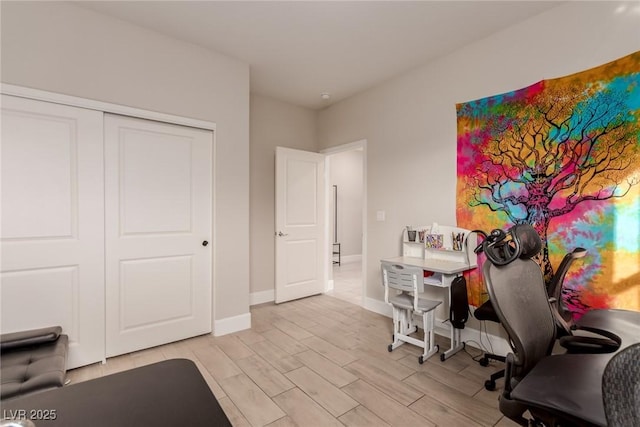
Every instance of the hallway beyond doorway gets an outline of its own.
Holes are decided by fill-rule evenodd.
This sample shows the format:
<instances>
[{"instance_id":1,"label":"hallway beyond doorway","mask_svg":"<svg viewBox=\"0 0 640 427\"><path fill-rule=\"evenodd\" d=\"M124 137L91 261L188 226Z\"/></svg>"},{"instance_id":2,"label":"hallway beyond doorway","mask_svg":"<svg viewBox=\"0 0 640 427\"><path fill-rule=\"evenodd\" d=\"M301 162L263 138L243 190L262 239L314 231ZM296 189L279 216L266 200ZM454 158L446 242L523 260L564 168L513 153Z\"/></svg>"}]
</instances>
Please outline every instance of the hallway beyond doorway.
<instances>
[{"instance_id":1,"label":"hallway beyond doorway","mask_svg":"<svg viewBox=\"0 0 640 427\"><path fill-rule=\"evenodd\" d=\"M325 294L360 306L362 303L362 265L361 260L357 262L343 263L340 266L336 265L333 266L333 275L334 285L333 289Z\"/></svg>"}]
</instances>

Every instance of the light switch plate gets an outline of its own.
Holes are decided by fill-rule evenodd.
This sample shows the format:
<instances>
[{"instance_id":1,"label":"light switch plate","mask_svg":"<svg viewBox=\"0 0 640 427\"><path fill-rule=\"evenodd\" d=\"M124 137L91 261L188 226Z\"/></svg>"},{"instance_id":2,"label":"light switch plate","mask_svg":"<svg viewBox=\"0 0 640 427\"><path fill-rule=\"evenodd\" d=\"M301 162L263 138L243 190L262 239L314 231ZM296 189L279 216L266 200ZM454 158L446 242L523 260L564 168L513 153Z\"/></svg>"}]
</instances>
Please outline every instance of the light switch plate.
<instances>
[{"instance_id":1,"label":"light switch plate","mask_svg":"<svg viewBox=\"0 0 640 427\"><path fill-rule=\"evenodd\" d=\"M379 221L385 221L386 217L386 215L385 211L381 210L378 210L376 213L376 220Z\"/></svg>"}]
</instances>

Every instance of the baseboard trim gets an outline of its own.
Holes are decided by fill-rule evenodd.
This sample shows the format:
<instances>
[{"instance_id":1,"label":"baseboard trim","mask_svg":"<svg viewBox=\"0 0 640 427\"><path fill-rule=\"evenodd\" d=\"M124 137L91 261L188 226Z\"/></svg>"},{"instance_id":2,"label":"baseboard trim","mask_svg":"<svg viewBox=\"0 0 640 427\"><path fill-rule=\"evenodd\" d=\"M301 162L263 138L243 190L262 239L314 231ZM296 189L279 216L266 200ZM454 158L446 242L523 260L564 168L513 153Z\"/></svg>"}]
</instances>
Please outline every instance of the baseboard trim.
<instances>
[{"instance_id":1,"label":"baseboard trim","mask_svg":"<svg viewBox=\"0 0 640 427\"><path fill-rule=\"evenodd\" d=\"M265 291L255 292L250 294L250 306L271 302L275 301L275 295L274 290L269 290Z\"/></svg>"},{"instance_id":2,"label":"baseboard trim","mask_svg":"<svg viewBox=\"0 0 640 427\"><path fill-rule=\"evenodd\" d=\"M213 336L220 336L252 328L251 327L251 313L246 313L241 315L220 319L214 321L214 325Z\"/></svg>"},{"instance_id":3,"label":"baseboard trim","mask_svg":"<svg viewBox=\"0 0 640 427\"><path fill-rule=\"evenodd\" d=\"M368 310L385 316L391 318L392 316L392 309L390 305L382 301L376 299L365 297L364 299L364 303L363 307Z\"/></svg>"},{"instance_id":4,"label":"baseboard trim","mask_svg":"<svg viewBox=\"0 0 640 427\"><path fill-rule=\"evenodd\" d=\"M334 281L335 280L331 279L327 281L327 286L325 290L325 292L328 292L333 290L334 288Z\"/></svg>"}]
</instances>

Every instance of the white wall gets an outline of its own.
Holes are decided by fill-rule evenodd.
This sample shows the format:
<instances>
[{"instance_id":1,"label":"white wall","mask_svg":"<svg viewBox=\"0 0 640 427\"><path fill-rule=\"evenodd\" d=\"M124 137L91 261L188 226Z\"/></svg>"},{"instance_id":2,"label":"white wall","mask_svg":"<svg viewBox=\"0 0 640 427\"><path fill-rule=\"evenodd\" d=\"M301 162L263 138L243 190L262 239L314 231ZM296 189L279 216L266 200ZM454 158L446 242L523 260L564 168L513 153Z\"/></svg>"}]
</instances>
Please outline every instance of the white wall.
<instances>
[{"instance_id":1,"label":"white wall","mask_svg":"<svg viewBox=\"0 0 640 427\"><path fill-rule=\"evenodd\" d=\"M317 151L316 134L316 111L296 106L259 95L251 95L250 110L250 142L251 228L251 299L254 304L273 300L275 285L275 243L274 239L275 223L275 147L279 146L310 151Z\"/></svg>"},{"instance_id":2,"label":"white wall","mask_svg":"<svg viewBox=\"0 0 640 427\"><path fill-rule=\"evenodd\" d=\"M198 47L93 12L65 2L1 2L1 82L214 122L217 124L214 172L215 203L214 224L215 255L214 264L214 315L216 320L236 319L225 326L248 325L249 315L249 65Z\"/></svg>"},{"instance_id":3,"label":"white wall","mask_svg":"<svg viewBox=\"0 0 640 427\"><path fill-rule=\"evenodd\" d=\"M362 254L362 230L363 176L363 150L350 150L330 155L330 179L331 185L337 185L338 191L337 211L338 241L341 245L341 253L342 257ZM334 236L332 228L331 239ZM333 217L331 221L333 226Z\"/></svg>"},{"instance_id":4,"label":"white wall","mask_svg":"<svg viewBox=\"0 0 640 427\"><path fill-rule=\"evenodd\" d=\"M368 235L366 285L366 297L382 301L383 291L379 283L379 259L400 255L400 234L405 224L455 224L456 172L456 115L455 104L524 87L542 79L558 77L594 67L640 49L640 19L636 2L569 2L485 39L480 40L442 58L321 111L318 120L319 144L322 149L362 139L367 139ZM386 210L386 222L376 222L376 210Z\"/></svg>"}]
</instances>

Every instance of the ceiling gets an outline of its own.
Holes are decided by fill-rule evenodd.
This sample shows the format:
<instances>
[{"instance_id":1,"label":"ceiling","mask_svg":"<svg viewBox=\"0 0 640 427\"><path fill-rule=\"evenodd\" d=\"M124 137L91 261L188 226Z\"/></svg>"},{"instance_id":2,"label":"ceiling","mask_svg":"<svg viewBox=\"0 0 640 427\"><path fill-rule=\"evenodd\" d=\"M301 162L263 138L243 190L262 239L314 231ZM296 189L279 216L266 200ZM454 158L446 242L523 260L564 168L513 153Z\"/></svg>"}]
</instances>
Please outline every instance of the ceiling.
<instances>
[{"instance_id":1,"label":"ceiling","mask_svg":"<svg viewBox=\"0 0 640 427\"><path fill-rule=\"evenodd\" d=\"M190 42L250 64L250 91L297 105L315 109L323 108L393 77L558 5L563 2L552 1L291 1L94 1L73 3L179 39ZM330 99L322 100L320 94L331 93Z\"/></svg>"}]
</instances>

